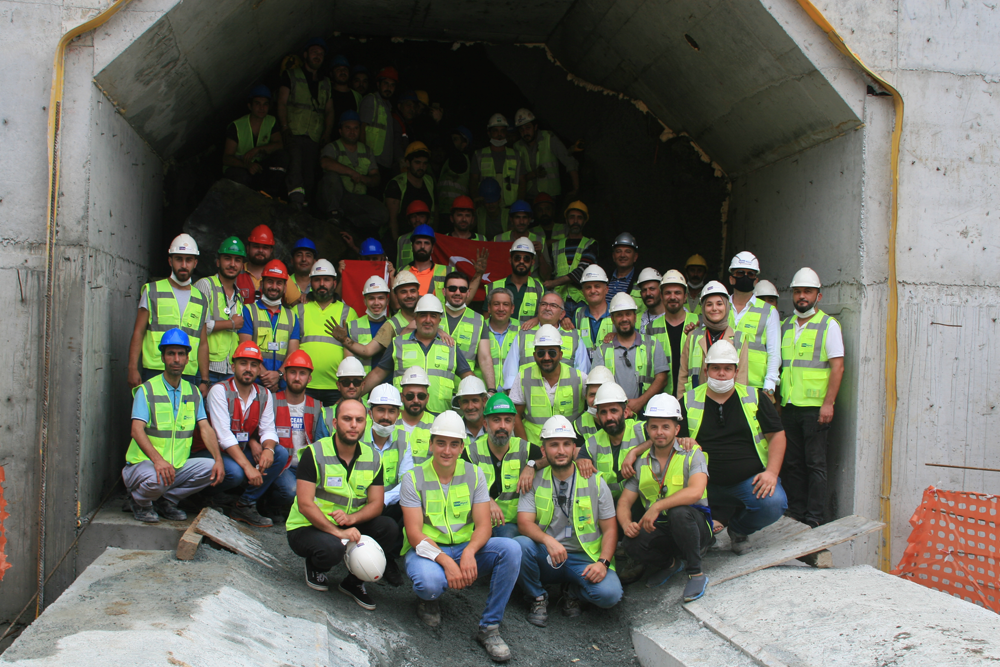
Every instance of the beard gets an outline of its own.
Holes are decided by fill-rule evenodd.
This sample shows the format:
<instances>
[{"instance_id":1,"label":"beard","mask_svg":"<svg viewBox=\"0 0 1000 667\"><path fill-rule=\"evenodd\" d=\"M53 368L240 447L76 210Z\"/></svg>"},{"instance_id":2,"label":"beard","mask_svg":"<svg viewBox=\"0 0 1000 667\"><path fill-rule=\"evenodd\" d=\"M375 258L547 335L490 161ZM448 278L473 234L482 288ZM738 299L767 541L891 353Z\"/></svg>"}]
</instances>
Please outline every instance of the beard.
<instances>
[{"instance_id":1,"label":"beard","mask_svg":"<svg viewBox=\"0 0 1000 667\"><path fill-rule=\"evenodd\" d=\"M510 439L510 435L505 429L498 429L495 433L490 436L490 438L495 446L499 448L504 448L508 446Z\"/></svg>"},{"instance_id":2,"label":"beard","mask_svg":"<svg viewBox=\"0 0 1000 667\"><path fill-rule=\"evenodd\" d=\"M513 274L519 277L523 277L529 275L530 269L526 265L520 264L515 264L512 268Z\"/></svg>"},{"instance_id":3,"label":"beard","mask_svg":"<svg viewBox=\"0 0 1000 667\"><path fill-rule=\"evenodd\" d=\"M602 427L609 436L617 436L623 433L625 428L624 419L620 421L608 421L603 423Z\"/></svg>"},{"instance_id":4,"label":"beard","mask_svg":"<svg viewBox=\"0 0 1000 667\"><path fill-rule=\"evenodd\" d=\"M414 249L413 254L415 261L420 262L425 262L430 260L431 256L431 252L422 249L418 250Z\"/></svg>"}]
</instances>

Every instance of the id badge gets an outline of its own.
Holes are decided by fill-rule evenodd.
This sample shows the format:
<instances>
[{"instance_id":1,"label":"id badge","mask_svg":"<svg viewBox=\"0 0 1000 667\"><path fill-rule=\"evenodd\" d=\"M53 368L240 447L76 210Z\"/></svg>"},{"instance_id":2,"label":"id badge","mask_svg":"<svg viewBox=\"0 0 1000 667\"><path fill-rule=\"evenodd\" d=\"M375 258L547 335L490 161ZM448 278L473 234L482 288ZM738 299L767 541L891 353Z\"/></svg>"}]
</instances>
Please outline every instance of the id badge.
<instances>
[{"instance_id":1,"label":"id badge","mask_svg":"<svg viewBox=\"0 0 1000 667\"><path fill-rule=\"evenodd\" d=\"M232 309L228 307L226 307L223 312L224 312L224 314L228 316L231 315L231 311Z\"/></svg>"},{"instance_id":2,"label":"id badge","mask_svg":"<svg viewBox=\"0 0 1000 667\"><path fill-rule=\"evenodd\" d=\"M342 477L336 476L328 476L326 479L326 487L341 487L343 483Z\"/></svg>"},{"instance_id":3,"label":"id badge","mask_svg":"<svg viewBox=\"0 0 1000 667\"><path fill-rule=\"evenodd\" d=\"M267 344L267 350L274 352L282 350L281 343L272 341Z\"/></svg>"},{"instance_id":4,"label":"id badge","mask_svg":"<svg viewBox=\"0 0 1000 667\"><path fill-rule=\"evenodd\" d=\"M235 434L238 442L244 443L248 442L249 438L249 432L238 432Z\"/></svg>"},{"instance_id":5,"label":"id badge","mask_svg":"<svg viewBox=\"0 0 1000 667\"><path fill-rule=\"evenodd\" d=\"M277 427L277 433L280 438L284 437L285 438L291 437L291 427Z\"/></svg>"}]
</instances>

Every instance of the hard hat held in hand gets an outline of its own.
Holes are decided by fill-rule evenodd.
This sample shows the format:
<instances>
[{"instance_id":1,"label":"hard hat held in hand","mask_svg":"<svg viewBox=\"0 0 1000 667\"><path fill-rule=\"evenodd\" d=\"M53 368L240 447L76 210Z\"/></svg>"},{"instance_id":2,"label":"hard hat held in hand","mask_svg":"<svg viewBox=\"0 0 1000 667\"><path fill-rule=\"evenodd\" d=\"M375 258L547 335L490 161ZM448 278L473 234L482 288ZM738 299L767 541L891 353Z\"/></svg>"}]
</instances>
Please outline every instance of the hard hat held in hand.
<instances>
[{"instance_id":1,"label":"hard hat held in hand","mask_svg":"<svg viewBox=\"0 0 1000 667\"><path fill-rule=\"evenodd\" d=\"M636 281L637 286L645 282L654 281L660 282L662 278L661 274L654 268L648 267L641 271Z\"/></svg>"},{"instance_id":2,"label":"hard hat held in hand","mask_svg":"<svg viewBox=\"0 0 1000 667\"><path fill-rule=\"evenodd\" d=\"M423 368L416 366L404 370L403 377L402 375L400 386L416 385L425 386L429 386L430 384L428 377Z\"/></svg>"},{"instance_id":3,"label":"hard hat held in hand","mask_svg":"<svg viewBox=\"0 0 1000 667\"><path fill-rule=\"evenodd\" d=\"M818 274L810 268L806 267L797 271L793 277L790 287L811 288L821 289L822 285Z\"/></svg>"},{"instance_id":4,"label":"hard hat held in hand","mask_svg":"<svg viewBox=\"0 0 1000 667\"><path fill-rule=\"evenodd\" d=\"M574 428L568 419L564 416L560 415L549 417L543 425L541 432L541 439L556 438L568 438L575 439L576 435Z\"/></svg>"},{"instance_id":5,"label":"hard hat held in hand","mask_svg":"<svg viewBox=\"0 0 1000 667\"><path fill-rule=\"evenodd\" d=\"M363 295L366 295L376 293L388 293L389 289L387 284L383 278L379 276L371 276L366 281L363 290Z\"/></svg>"},{"instance_id":6,"label":"hard hat held in hand","mask_svg":"<svg viewBox=\"0 0 1000 667\"><path fill-rule=\"evenodd\" d=\"M586 268L581 277L580 282L582 284L588 282L601 282L608 283L608 278L606 273L603 268L595 264L591 264Z\"/></svg>"},{"instance_id":7,"label":"hard hat held in hand","mask_svg":"<svg viewBox=\"0 0 1000 667\"><path fill-rule=\"evenodd\" d=\"M700 299L702 301L708 297L714 295L721 295L728 299L729 298L729 294L725 287L719 282L714 280L708 282L703 288L701 292Z\"/></svg>"},{"instance_id":8,"label":"hard hat held in hand","mask_svg":"<svg viewBox=\"0 0 1000 667\"><path fill-rule=\"evenodd\" d=\"M392 384L384 383L374 388L369 395L368 401L370 406L381 405L389 405L398 407L402 407L402 403L400 393Z\"/></svg>"},{"instance_id":9,"label":"hard hat held in hand","mask_svg":"<svg viewBox=\"0 0 1000 667\"><path fill-rule=\"evenodd\" d=\"M451 438L459 438L464 440L467 434L465 425L461 416L456 412L452 410L446 410L437 416L431 425L430 432L432 436L441 436Z\"/></svg>"},{"instance_id":10,"label":"hard hat held in hand","mask_svg":"<svg viewBox=\"0 0 1000 667\"><path fill-rule=\"evenodd\" d=\"M748 251L742 251L734 256L729 267L730 271L741 269L753 271L759 273L760 270L759 263L755 255L754 255Z\"/></svg>"},{"instance_id":11,"label":"hard hat held in hand","mask_svg":"<svg viewBox=\"0 0 1000 667\"><path fill-rule=\"evenodd\" d=\"M386 564L386 557L380 545L372 538L362 534L360 539L357 543L347 542L344 562L349 572L362 581L367 582L376 582L382 578Z\"/></svg>"},{"instance_id":12,"label":"hard hat held in hand","mask_svg":"<svg viewBox=\"0 0 1000 667\"><path fill-rule=\"evenodd\" d=\"M586 385L602 385L609 382L614 382L614 376L612 370L605 366L598 366L590 368L591 370L587 376Z\"/></svg>"},{"instance_id":13,"label":"hard hat held in hand","mask_svg":"<svg viewBox=\"0 0 1000 667\"><path fill-rule=\"evenodd\" d=\"M539 329L535 337L534 343L536 348L541 347L552 346L561 347L562 343L562 335L553 325L543 324Z\"/></svg>"},{"instance_id":14,"label":"hard hat held in hand","mask_svg":"<svg viewBox=\"0 0 1000 667\"><path fill-rule=\"evenodd\" d=\"M732 343L724 339L716 342L709 348L705 358L705 366L713 364L728 364L739 365L739 355Z\"/></svg>"},{"instance_id":15,"label":"hard hat held in hand","mask_svg":"<svg viewBox=\"0 0 1000 667\"><path fill-rule=\"evenodd\" d=\"M628 292L620 292L611 299L609 311L611 314L622 311L627 311L629 310L636 311L637 307L634 299Z\"/></svg>"},{"instance_id":16,"label":"hard hat held in hand","mask_svg":"<svg viewBox=\"0 0 1000 667\"><path fill-rule=\"evenodd\" d=\"M760 280L755 286L753 294L758 297L780 297L773 283L767 280Z\"/></svg>"},{"instance_id":17,"label":"hard hat held in hand","mask_svg":"<svg viewBox=\"0 0 1000 667\"><path fill-rule=\"evenodd\" d=\"M200 256L198 245L193 238L184 232L173 239L168 250L168 255L185 255Z\"/></svg>"},{"instance_id":18,"label":"hard hat held in hand","mask_svg":"<svg viewBox=\"0 0 1000 667\"><path fill-rule=\"evenodd\" d=\"M682 419L681 406L677 399L673 396L668 394L660 393L652 397L647 404L644 411L644 416L648 418L667 418Z\"/></svg>"},{"instance_id":19,"label":"hard hat held in hand","mask_svg":"<svg viewBox=\"0 0 1000 667\"><path fill-rule=\"evenodd\" d=\"M616 404L627 403L628 398L622 387L614 382L608 382L601 385L597 392L594 402L594 406L605 404Z\"/></svg>"}]
</instances>

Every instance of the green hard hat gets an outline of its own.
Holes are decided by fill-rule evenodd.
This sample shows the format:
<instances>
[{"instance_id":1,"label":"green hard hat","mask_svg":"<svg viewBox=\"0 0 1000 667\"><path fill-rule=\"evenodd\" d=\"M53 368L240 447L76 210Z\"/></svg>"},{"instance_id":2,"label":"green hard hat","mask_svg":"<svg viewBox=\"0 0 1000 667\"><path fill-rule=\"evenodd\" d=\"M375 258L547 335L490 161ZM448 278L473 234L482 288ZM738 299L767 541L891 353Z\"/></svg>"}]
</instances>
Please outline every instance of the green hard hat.
<instances>
[{"instance_id":1,"label":"green hard hat","mask_svg":"<svg viewBox=\"0 0 1000 667\"><path fill-rule=\"evenodd\" d=\"M245 257L246 253L244 245L241 239L236 236L230 236L222 241L217 251L217 254L222 255L231 255Z\"/></svg>"},{"instance_id":2,"label":"green hard hat","mask_svg":"<svg viewBox=\"0 0 1000 667\"><path fill-rule=\"evenodd\" d=\"M497 393L492 396L487 402L484 411L483 415L500 414L516 414L516 410L511 400L505 394Z\"/></svg>"}]
</instances>

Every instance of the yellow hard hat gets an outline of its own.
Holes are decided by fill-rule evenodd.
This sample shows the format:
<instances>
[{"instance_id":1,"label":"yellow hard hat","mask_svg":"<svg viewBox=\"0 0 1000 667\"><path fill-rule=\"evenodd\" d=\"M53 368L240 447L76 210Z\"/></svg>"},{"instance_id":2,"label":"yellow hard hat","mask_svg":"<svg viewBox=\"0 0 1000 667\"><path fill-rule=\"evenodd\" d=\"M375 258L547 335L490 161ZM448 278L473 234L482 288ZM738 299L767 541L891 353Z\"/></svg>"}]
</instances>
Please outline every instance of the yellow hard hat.
<instances>
[{"instance_id":1,"label":"yellow hard hat","mask_svg":"<svg viewBox=\"0 0 1000 667\"><path fill-rule=\"evenodd\" d=\"M427 91L418 90L414 92L416 96L419 101L426 106L430 105L429 95Z\"/></svg>"},{"instance_id":2,"label":"yellow hard hat","mask_svg":"<svg viewBox=\"0 0 1000 667\"><path fill-rule=\"evenodd\" d=\"M707 269L708 267L706 260L699 254L695 254L688 258L685 264L685 268L691 266L699 266L703 267Z\"/></svg>"},{"instance_id":3,"label":"yellow hard hat","mask_svg":"<svg viewBox=\"0 0 1000 667\"><path fill-rule=\"evenodd\" d=\"M404 156L408 158L411 154L418 152L422 152L429 153L429 149L423 142L419 141L413 141L406 147Z\"/></svg>"},{"instance_id":4,"label":"yellow hard hat","mask_svg":"<svg viewBox=\"0 0 1000 667\"><path fill-rule=\"evenodd\" d=\"M566 207L564 214L564 218L568 217L568 212L571 210L577 210L583 213L585 217L585 220L589 220L589 211L587 207L583 202L578 200L571 203Z\"/></svg>"}]
</instances>

